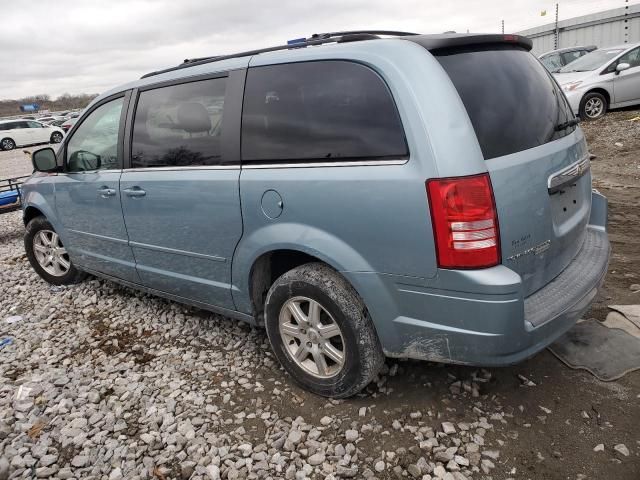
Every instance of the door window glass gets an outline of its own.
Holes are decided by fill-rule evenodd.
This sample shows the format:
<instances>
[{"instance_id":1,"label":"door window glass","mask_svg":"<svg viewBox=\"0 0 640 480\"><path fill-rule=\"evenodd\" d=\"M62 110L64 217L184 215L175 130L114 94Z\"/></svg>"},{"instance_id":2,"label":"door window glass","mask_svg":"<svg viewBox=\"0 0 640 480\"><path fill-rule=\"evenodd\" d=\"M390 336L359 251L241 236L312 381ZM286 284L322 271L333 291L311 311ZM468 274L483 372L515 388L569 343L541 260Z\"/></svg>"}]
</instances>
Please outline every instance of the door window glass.
<instances>
[{"instance_id":1,"label":"door window glass","mask_svg":"<svg viewBox=\"0 0 640 480\"><path fill-rule=\"evenodd\" d=\"M67 146L67 170L71 172L86 171L102 169L116 169L121 168L120 161L118 157L118 144L120 120L124 99L120 98L104 104L97 108L87 117L83 121L69 140Z\"/></svg>"},{"instance_id":2,"label":"door window glass","mask_svg":"<svg viewBox=\"0 0 640 480\"><path fill-rule=\"evenodd\" d=\"M364 65L343 61L316 61L249 68L244 99L242 123L242 161L289 161L293 160L334 161L361 159L395 159L408 156L408 151L399 115L389 90L379 75Z\"/></svg>"},{"instance_id":3,"label":"door window glass","mask_svg":"<svg viewBox=\"0 0 640 480\"><path fill-rule=\"evenodd\" d=\"M628 63L631 68L640 66L640 48L637 48L620 57L617 63Z\"/></svg>"},{"instance_id":4,"label":"door window glass","mask_svg":"<svg viewBox=\"0 0 640 480\"><path fill-rule=\"evenodd\" d=\"M139 98L135 116L132 143L131 167L135 168L219 165L223 163L221 155L221 141L223 112L226 86L226 78L218 78L158 88L142 92Z\"/></svg>"}]
</instances>

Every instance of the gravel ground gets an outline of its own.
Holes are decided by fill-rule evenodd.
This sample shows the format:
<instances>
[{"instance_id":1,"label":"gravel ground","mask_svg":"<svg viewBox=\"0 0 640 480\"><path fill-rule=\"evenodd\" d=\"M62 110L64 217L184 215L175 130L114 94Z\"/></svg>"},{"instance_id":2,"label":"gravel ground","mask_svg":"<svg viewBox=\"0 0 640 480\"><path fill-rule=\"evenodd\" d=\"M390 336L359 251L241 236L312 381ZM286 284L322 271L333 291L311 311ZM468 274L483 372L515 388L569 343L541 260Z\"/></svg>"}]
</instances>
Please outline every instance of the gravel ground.
<instances>
[{"instance_id":1,"label":"gravel ground","mask_svg":"<svg viewBox=\"0 0 640 480\"><path fill-rule=\"evenodd\" d=\"M10 178L32 174L33 169L30 157L23 152L27 151L31 152L44 146L37 146L33 147L17 148L10 151L0 151L0 180Z\"/></svg>"},{"instance_id":2,"label":"gravel ground","mask_svg":"<svg viewBox=\"0 0 640 480\"><path fill-rule=\"evenodd\" d=\"M110 479L331 479L344 478L413 479L596 479L637 480L640 476L640 372L631 373L618 381L604 384L585 372L569 370L546 351L519 366L490 370L389 360L380 377L360 395L345 401L329 401L296 388L274 360L264 332L222 317L143 294L97 279L70 287L50 287L30 269L22 244L23 228L19 212L0 215L0 336L13 342L0 348L0 478ZM635 214L640 198L637 180L627 174L618 179L616 147L604 156L604 146L597 159L601 186L612 202L612 235L614 250L605 303L638 302L629 289L640 261L637 240L640 226L621 220ZM598 137L599 129L586 127L592 145L608 145L617 139ZM607 117L617 129L629 128L623 115ZM625 147L640 151L640 136L631 135ZM604 303L591 314L597 317L606 314ZM6 154L0 154L0 166L5 164Z\"/></svg>"}]
</instances>

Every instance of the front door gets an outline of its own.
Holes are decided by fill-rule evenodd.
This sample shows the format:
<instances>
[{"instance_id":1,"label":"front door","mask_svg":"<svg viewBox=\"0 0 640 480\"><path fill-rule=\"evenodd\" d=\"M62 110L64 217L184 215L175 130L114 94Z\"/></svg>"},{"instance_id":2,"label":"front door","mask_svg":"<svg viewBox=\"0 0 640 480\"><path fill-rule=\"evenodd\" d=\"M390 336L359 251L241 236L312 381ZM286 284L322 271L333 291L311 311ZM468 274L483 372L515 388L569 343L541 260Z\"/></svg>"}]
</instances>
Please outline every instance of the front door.
<instances>
[{"instance_id":1,"label":"front door","mask_svg":"<svg viewBox=\"0 0 640 480\"><path fill-rule=\"evenodd\" d=\"M239 135L239 114L228 115L229 91L241 99L243 74L233 71L231 75L148 89L139 93L131 141L131 168L124 171L120 182L123 210L131 247L135 256L138 273L145 286L195 301L233 309L231 293L231 264L233 253L242 232L239 190L239 154L221 145L240 144L233 141L227 142L234 134Z\"/></svg>"},{"instance_id":2,"label":"front door","mask_svg":"<svg viewBox=\"0 0 640 480\"><path fill-rule=\"evenodd\" d=\"M129 245L122 212L119 188L119 182L122 171L122 153L123 123L126 112L127 98L121 97L103 103L86 116L70 138L65 143L65 171L57 177L55 187L56 209L67 237L65 244L74 263L82 267L130 281L139 282L131 249Z\"/></svg>"},{"instance_id":3,"label":"front door","mask_svg":"<svg viewBox=\"0 0 640 480\"><path fill-rule=\"evenodd\" d=\"M632 50L618 59L618 64L627 63L631 66L627 70L623 70L614 77L614 95L616 104L620 104L628 102L636 102L640 103L640 47Z\"/></svg>"}]
</instances>

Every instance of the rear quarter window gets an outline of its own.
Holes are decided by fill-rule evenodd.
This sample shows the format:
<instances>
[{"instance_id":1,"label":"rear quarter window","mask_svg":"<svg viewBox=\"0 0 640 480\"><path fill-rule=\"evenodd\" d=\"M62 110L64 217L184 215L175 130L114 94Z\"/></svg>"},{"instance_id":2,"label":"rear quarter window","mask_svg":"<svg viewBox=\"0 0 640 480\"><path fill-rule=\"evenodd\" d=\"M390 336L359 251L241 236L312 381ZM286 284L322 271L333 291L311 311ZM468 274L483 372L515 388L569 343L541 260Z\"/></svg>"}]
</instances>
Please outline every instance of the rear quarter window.
<instances>
[{"instance_id":1,"label":"rear quarter window","mask_svg":"<svg viewBox=\"0 0 640 480\"><path fill-rule=\"evenodd\" d=\"M434 52L436 58L450 77L466 108L485 159L495 158L532 148L555 140L571 133L577 127L559 128L564 123L575 118L564 96L550 74L534 56L522 48L504 45L496 45L490 47Z\"/></svg>"},{"instance_id":2,"label":"rear quarter window","mask_svg":"<svg viewBox=\"0 0 640 480\"><path fill-rule=\"evenodd\" d=\"M317 61L311 62L284 64L250 68L247 75L242 118L242 161L256 162L293 161L323 161L403 158L409 155L400 118L388 87L376 72L361 64L344 61Z\"/></svg>"}]
</instances>

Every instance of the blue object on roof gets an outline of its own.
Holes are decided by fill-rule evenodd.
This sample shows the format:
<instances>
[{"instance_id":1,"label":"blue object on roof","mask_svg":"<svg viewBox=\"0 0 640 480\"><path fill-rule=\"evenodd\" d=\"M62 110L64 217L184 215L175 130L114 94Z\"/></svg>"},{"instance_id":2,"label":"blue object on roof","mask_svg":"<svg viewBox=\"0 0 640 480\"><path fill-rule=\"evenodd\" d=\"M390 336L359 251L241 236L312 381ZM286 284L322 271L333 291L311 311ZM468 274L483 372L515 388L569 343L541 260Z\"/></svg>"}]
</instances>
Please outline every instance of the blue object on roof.
<instances>
[{"instance_id":1,"label":"blue object on roof","mask_svg":"<svg viewBox=\"0 0 640 480\"><path fill-rule=\"evenodd\" d=\"M303 38L299 38L290 40L287 41L287 45L291 45L294 46L297 44L302 44L306 42L307 40L306 38L302 37ZM302 46L303 45L299 46L302 47Z\"/></svg>"}]
</instances>

